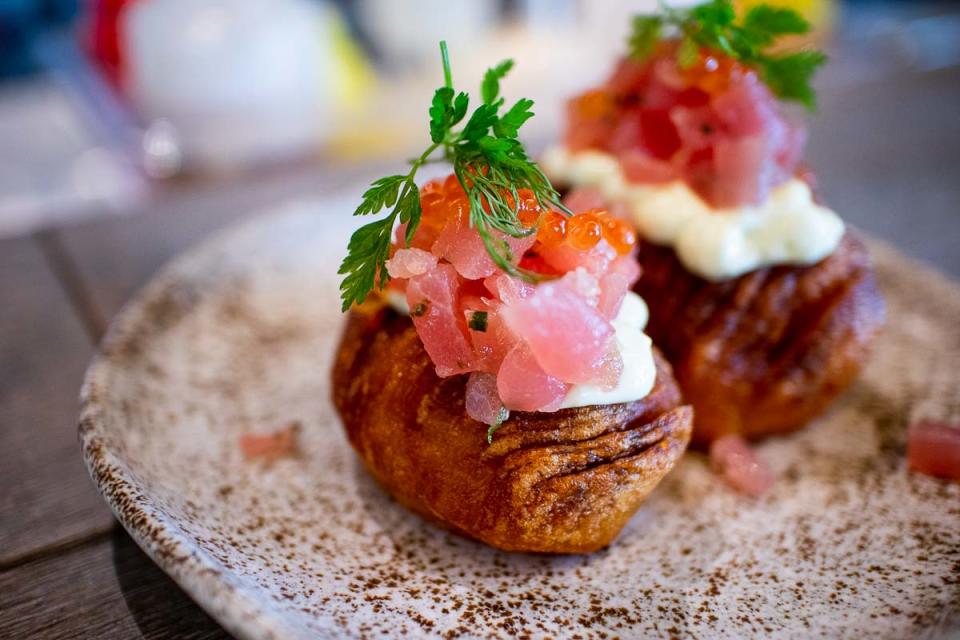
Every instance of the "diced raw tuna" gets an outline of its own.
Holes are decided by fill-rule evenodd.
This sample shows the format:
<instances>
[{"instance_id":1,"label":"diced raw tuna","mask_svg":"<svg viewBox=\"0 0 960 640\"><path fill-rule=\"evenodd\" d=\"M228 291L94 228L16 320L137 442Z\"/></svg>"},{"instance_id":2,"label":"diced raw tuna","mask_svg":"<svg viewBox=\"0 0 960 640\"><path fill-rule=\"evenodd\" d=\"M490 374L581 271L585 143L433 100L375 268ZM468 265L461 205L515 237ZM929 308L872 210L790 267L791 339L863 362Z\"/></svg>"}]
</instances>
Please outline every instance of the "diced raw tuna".
<instances>
[{"instance_id":1,"label":"diced raw tuna","mask_svg":"<svg viewBox=\"0 0 960 640\"><path fill-rule=\"evenodd\" d=\"M590 383L596 376L595 369L605 355L614 333L612 325L599 311L585 302L584 298L579 295L568 279L540 284L531 297L505 307L501 313L510 329L527 344L536 361L546 373L571 383Z\"/></svg>"},{"instance_id":2,"label":"diced raw tuna","mask_svg":"<svg viewBox=\"0 0 960 640\"><path fill-rule=\"evenodd\" d=\"M530 297L534 293L534 288L531 284L513 277L503 272L498 272L491 276L487 277L484 281L486 288L503 302L507 304L511 304L519 300Z\"/></svg>"},{"instance_id":3,"label":"diced raw tuna","mask_svg":"<svg viewBox=\"0 0 960 640\"><path fill-rule=\"evenodd\" d=\"M493 374L481 372L472 372L469 377L466 386L465 401L466 411L471 418L487 425L491 425L497 422L503 407L497 388L497 377Z\"/></svg>"},{"instance_id":4,"label":"diced raw tuna","mask_svg":"<svg viewBox=\"0 0 960 640\"><path fill-rule=\"evenodd\" d=\"M531 411L554 411L559 407L569 388L563 381L544 372L528 346L520 341L504 359L497 377L497 388L504 405L510 410Z\"/></svg>"},{"instance_id":5,"label":"diced raw tuna","mask_svg":"<svg viewBox=\"0 0 960 640\"><path fill-rule=\"evenodd\" d=\"M591 384L597 385L602 389L609 390L614 389L618 384L623 371L624 365L622 357L614 341L608 347L606 354L601 359L593 368L593 373L591 379Z\"/></svg>"},{"instance_id":6,"label":"diced raw tuna","mask_svg":"<svg viewBox=\"0 0 960 640\"><path fill-rule=\"evenodd\" d=\"M392 278L410 278L427 272L437 264L438 258L428 251L416 248L399 249L392 258L386 261L387 270Z\"/></svg>"},{"instance_id":7,"label":"diced raw tuna","mask_svg":"<svg viewBox=\"0 0 960 640\"><path fill-rule=\"evenodd\" d=\"M638 263L631 255L620 257L613 262L607 272L599 279L600 293L597 309L607 318L611 320L615 318L628 291L640 276L640 268Z\"/></svg>"},{"instance_id":8,"label":"diced raw tuna","mask_svg":"<svg viewBox=\"0 0 960 640\"><path fill-rule=\"evenodd\" d=\"M245 460L260 460L266 463L271 464L282 458L296 456L298 449L298 437L301 427L300 422L294 421L272 432L263 434L255 434L251 433L245 434L240 437L239 445Z\"/></svg>"},{"instance_id":9,"label":"diced raw tuna","mask_svg":"<svg viewBox=\"0 0 960 640\"><path fill-rule=\"evenodd\" d=\"M690 108L682 106L677 106L670 111L670 118L684 147L690 150L695 150L710 146L714 141L717 135L722 132L722 124L714 110L708 107Z\"/></svg>"},{"instance_id":10,"label":"diced raw tuna","mask_svg":"<svg viewBox=\"0 0 960 640\"><path fill-rule=\"evenodd\" d=\"M636 61L631 58L623 58L618 62L612 75L608 82L608 88L615 94L619 93L624 94L637 92L650 82L651 72L649 65Z\"/></svg>"},{"instance_id":11,"label":"diced raw tuna","mask_svg":"<svg viewBox=\"0 0 960 640\"><path fill-rule=\"evenodd\" d=\"M437 373L441 378L470 371L474 364L474 356L458 306L458 296L459 279L454 268L448 264L438 264L433 270L410 279L407 286L407 299L414 324L427 352L436 366Z\"/></svg>"},{"instance_id":12,"label":"diced raw tuna","mask_svg":"<svg viewBox=\"0 0 960 640\"><path fill-rule=\"evenodd\" d=\"M517 341L517 337L506 325L499 312L503 305L498 302L493 302L478 310L486 312L483 330L478 327L468 329L469 334L475 356L475 365L478 370L490 373L496 374L503 360ZM472 314L476 312L475 307L466 310L465 314L468 324Z\"/></svg>"},{"instance_id":13,"label":"diced raw tuna","mask_svg":"<svg viewBox=\"0 0 960 640\"><path fill-rule=\"evenodd\" d=\"M804 131L785 117L775 97L754 70L719 53L704 54L692 67L680 68L677 63L676 43L666 42L648 62L621 61L606 84L570 101L567 141L570 150L595 149L616 155L626 178L635 183L657 183L681 179L716 208L759 203L775 187L794 175L804 144Z\"/></svg>"},{"instance_id":14,"label":"diced raw tuna","mask_svg":"<svg viewBox=\"0 0 960 640\"><path fill-rule=\"evenodd\" d=\"M802 174L801 160L807 137L807 132L803 127L794 122L787 122L782 144L775 154L777 173L774 181L777 185L793 176Z\"/></svg>"},{"instance_id":15,"label":"diced raw tuna","mask_svg":"<svg viewBox=\"0 0 960 640\"><path fill-rule=\"evenodd\" d=\"M573 189L564 197L563 202L566 207L573 211L583 211L598 208L603 208L606 203L606 199L602 192L599 188L591 187L579 187Z\"/></svg>"},{"instance_id":16,"label":"diced raw tuna","mask_svg":"<svg viewBox=\"0 0 960 640\"><path fill-rule=\"evenodd\" d=\"M768 163L768 140L761 135L734 139L728 138L719 140L714 147L714 179L706 193L716 207L733 207L745 202L756 202L762 200L772 185L770 179L773 173L773 166Z\"/></svg>"},{"instance_id":17,"label":"diced raw tuna","mask_svg":"<svg viewBox=\"0 0 960 640\"><path fill-rule=\"evenodd\" d=\"M470 225L468 211L461 210L449 220L439 235L432 248L434 254L449 261L463 277L470 279L483 279L493 274L498 270L480 236ZM494 232L506 241L513 254L518 258L535 243L535 237L513 238Z\"/></svg>"},{"instance_id":18,"label":"diced raw tuna","mask_svg":"<svg viewBox=\"0 0 960 640\"><path fill-rule=\"evenodd\" d=\"M552 247L541 247L538 252L545 262L560 273L570 272L582 267L591 273L596 274L604 273L613 260L617 258L617 253L605 240L601 240L594 248L588 251L577 250L566 244L562 244Z\"/></svg>"},{"instance_id":19,"label":"diced raw tuna","mask_svg":"<svg viewBox=\"0 0 960 640\"><path fill-rule=\"evenodd\" d=\"M668 182L676 179L681 176L671 162L661 159L655 158L644 150L632 148L621 152L619 156L620 165L626 179L632 182L643 183L659 183ZM603 206L602 202L592 206L597 207Z\"/></svg>"},{"instance_id":20,"label":"diced raw tuna","mask_svg":"<svg viewBox=\"0 0 960 640\"><path fill-rule=\"evenodd\" d=\"M710 445L709 455L711 464L716 472L720 474L727 483L737 491L752 497L758 497L764 494L773 484L775 479L772 473L766 465L755 453L748 443L739 436L727 435L716 440Z\"/></svg>"},{"instance_id":21,"label":"diced raw tuna","mask_svg":"<svg viewBox=\"0 0 960 640\"><path fill-rule=\"evenodd\" d=\"M908 429L907 460L911 469L923 474L953 480L960 480L960 424L952 425L937 421L923 420L911 424Z\"/></svg>"},{"instance_id":22,"label":"diced raw tuna","mask_svg":"<svg viewBox=\"0 0 960 640\"><path fill-rule=\"evenodd\" d=\"M507 239L520 266L554 278L537 286L497 269L475 229L469 228L469 203L455 178L428 184L421 193L424 216L409 248L400 237L386 268L394 277L389 286L404 293L418 334L440 377L468 373L466 408L469 416L488 424L495 423L501 410L556 411L573 384L588 383L609 389L618 385L624 367L611 322L629 288L640 272L633 257L637 236L630 225L595 207L570 218L556 211L541 212L534 199L527 197L521 206L528 217L522 222L539 221L542 226L527 238ZM421 234L436 238L428 251L424 250Z\"/></svg>"},{"instance_id":23,"label":"diced raw tuna","mask_svg":"<svg viewBox=\"0 0 960 640\"><path fill-rule=\"evenodd\" d=\"M597 307L599 312L608 319L615 318L625 297L628 290L630 289L631 283L625 274L617 273L611 273L604 276L600 281L600 294Z\"/></svg>"},{"instance_id":24,"label":"diced raw tuna","mask_svg":"<svg viewBox=\"0 0 960 640\"><path fill-rule=\"evenodd\" d=\"M777 111L776 103L766 87L752 74L739 81L730 83L727 89L714 97L711 105L717 119L722 122L726 133L733 136L752 136L759 135L767 131L780 120Z\"/></svg>"}]
</instances>

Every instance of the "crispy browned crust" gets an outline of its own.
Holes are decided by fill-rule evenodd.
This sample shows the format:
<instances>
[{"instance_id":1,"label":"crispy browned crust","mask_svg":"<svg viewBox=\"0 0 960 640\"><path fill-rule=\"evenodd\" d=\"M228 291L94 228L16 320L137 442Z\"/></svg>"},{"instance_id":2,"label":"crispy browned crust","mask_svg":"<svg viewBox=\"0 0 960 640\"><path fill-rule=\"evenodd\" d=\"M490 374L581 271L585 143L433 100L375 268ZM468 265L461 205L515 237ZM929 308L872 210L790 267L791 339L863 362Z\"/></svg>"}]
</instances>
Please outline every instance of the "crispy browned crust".
<instances>
[{"instance_id":1,"label":"crispy browned crust","mask_svg":"<svg viewBox=\"0 0 960 640\"><path fill-rule=\"evenodd\" d=\"M702 445L724 434L739 434L751 439L798 428L820 413L857 375L882 324L884 309L867 252L861 241L848 233L833 254L811 267L782 266L758 270L729 281L713 283L687 272L671 249L648 244L641 245L639 259L643 273L634 290L648 301L651 314L647 332L672 364L684 396L696 409L694 442Z\"/></svg>"},{"instance_id":2,"label":"crispy browned crust","mask_svg":"<svg viewBox=\"0 0 960 640\"><path fill-rule=\"evenodd\" d=\"M333 369L334 400L352 444L370 473L399 501L425 517L458 532L504 550L561 553L590 552L610 543L647 495L676 463L689 441L692 424L692 408L680 405L680 395L667 363L658 352L656 386L645 399L633 403L562 410L554 413L516 413L497 431L491 446L486 443L486 426L466 416L464 404L465 376L438 378L410 320L387 309L353 312L349 317Z\"/></svg>"}]
</instances>

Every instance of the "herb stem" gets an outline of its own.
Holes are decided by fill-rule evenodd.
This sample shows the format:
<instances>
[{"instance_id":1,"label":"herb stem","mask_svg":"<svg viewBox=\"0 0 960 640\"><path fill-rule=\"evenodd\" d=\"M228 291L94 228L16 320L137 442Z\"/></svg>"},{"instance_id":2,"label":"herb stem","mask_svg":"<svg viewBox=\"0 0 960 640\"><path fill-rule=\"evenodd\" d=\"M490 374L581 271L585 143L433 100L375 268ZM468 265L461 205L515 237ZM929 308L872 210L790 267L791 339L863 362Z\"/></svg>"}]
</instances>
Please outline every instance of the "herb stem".
<instances>
[{"instance_id":1,"label":"herb stem","mask_svg":"<svg viewBox=\"0 0 960 640\"><path fill-rule=\"evenodd\" d=\"M440 147L443 143L433 143L427 150L416 159L411 161L411 169L407 176L408 180L412 181L418 169L431 161L429 157L436 149Z\"/></svg>"},{"instance_id":2,"label":"herb stem","mask_svg":"<svg viewBox=\"0 0 960 640\"><path fill-rule=\"evenodd\" d=\"M441 40L440 45L442 64L444 76L445 87L453 89L452 74L447 45L446 40Z\"/></svg>"},{"instance_id":3,"label":"herb stem","mask_svg":"<svg viewBox=\"0 0 960 640\"><path fill-rule=\"evenodd\" d=\"M340 286L344 310L363 301L375 287L383 288L389 279L385 264L390 252L393 231L397 223L405 225L404 244L409 247L423 214L415 178L421 167L441 157L450 163L470 205L469 220L495 264L509 274L534 283L548 277L519 267L506 237L521 238L536 233L538 225L523 224L520 219L520 189L529 191L543 210L550 207L565 211L559 195L536 164L530 160L517 136L521 126L532 116L533 101L525 98L501 112L505 102L500 96L499 83L514 64L509 59L488 70L481 86L483 101L471 114L462 128L454 128L468 116L469 95L454 91L447 42L441 41L440 45L445 85L436 90L429 111L431 144L417 157L410 159L408 173L383 177L371 183L354 215L370 215L386 210L387 216L356 229L350 240L347 254L337 272L345 276Z\"/></svg>"}]
</instances>

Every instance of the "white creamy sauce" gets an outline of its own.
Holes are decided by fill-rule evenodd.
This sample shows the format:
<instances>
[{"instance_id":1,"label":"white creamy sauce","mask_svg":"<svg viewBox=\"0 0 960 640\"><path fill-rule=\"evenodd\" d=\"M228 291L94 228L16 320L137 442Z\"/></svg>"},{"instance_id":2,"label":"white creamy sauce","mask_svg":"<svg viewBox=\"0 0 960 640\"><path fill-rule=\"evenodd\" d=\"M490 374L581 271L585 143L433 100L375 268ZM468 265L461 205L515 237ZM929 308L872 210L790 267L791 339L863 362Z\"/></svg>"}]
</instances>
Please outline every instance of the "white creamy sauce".
<instances>
[{"instance_id":1,"label":"white creamy sauce","mask_svg":"<svg viewBox=\"0 0 960 640\"><path fill-rule=\"evenodd\" d=\"M409 316L410 314L410 309L405 293L397 290L398 289L387 288L383 294L388 305L398 313Z\"/></svg>"},{"instance_id":2,"label":"white creamy sauce","mask_svg":"<svg viewBox=\"0 0 960 640\"><path fill-rule=\"evenodd\" d=\"M611 322L615 331L615 338L623 363L623 369L617 387L607 390L598 386L589 384L573 385L560 408L613 404L636 401L645 397L654 387L656 372L651 339L643 332L648 320L649 312L644 300L634 292L627 292L617 316ZM384 293L387 304L400 314L409 315L409 308L405 296L399 291L388 289Z\"/></svg>"},{"instance_id":3,"label":"white creamy sauce","mask_svg":"<svg viewBox=\"0 0 960 640\"><path fill-rule=\"evenodd\" d=\"M654 386L656 373L651 340L643 331L648 319L648 309L643 299L633 292L628 292L617 315L612 322L615 332L615 338L623 363L623 370L616 388L606 390L595 385L585 384L575 385L571 388L563 402L561 408L614 404L635 401L646 397Z\"/></svg>"},{"instance_id":4,"label":"white creamy sauce","mask_svg":"<svg viewBox=\"0 0 960 640\"><path fill-rule=\"evenodd\" d=\"M626 180L616 158L600 151L570 152L561 147L554 147L543 156L542 167L551 179L577 187L598 188L608 200L626 203L640 234L650 242L671 247L688 270L704 278L716 281L736 277L765 266L786 264L807 265L818 262L836 249L845 231L844 223L833 211L814 203L809 185L795 177L774 189L762 204L714 210L682 181L659 184L635 184Z\"/></svg>"}]
</instances>

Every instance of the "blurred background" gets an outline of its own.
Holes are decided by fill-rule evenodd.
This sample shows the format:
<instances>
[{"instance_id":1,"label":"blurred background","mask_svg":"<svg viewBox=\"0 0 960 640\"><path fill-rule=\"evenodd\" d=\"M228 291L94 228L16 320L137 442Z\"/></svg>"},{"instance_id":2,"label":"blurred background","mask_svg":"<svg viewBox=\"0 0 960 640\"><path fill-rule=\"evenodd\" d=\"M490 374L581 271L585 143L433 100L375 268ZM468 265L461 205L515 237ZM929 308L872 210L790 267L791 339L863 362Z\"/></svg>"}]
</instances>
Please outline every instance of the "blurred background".
<instances>
[{"instance_id":1,"label":"blurred background","mask_svg":"<svg viewBox=\"0 0 960 640\"><path fill-rule=\"evenodd\" d=\"M531 148L541 149L560 132L565 98L605 77L622 47L630 13L654 8L656 0L86 0L0 0L0 236L20 235L100 217L143 213L166 194L197 198L197 216L205 215L199 193L238 194L232 200L265 205L270 199L299 196L312 177L333 169L400 160L423 144L428 100L441 79L436 41L449 40L457 86L474 90L485 67L508 56L520 61L504 87L508 97L532 96L538 116L524 129ZM833 59L818 79L822 108L811 120L809 156L827 200L851 221L960 276L960 253L953 247L960 236L960 72L960 6L957 2L778 0L804 12L817 27L813 38Z\"/></svg>"},{"instance_id":2,"label":"blurred background","mask_svg":"<svg viewBox=\"0 0 960 640\"><path fill-rule=\"evenodd\" d=\"M0 637L223 638L227 636L159 570L118 526L90 483L76 447L77 394L83 372L113 315L169 258L236 219L295 200L308 200L320 215L349 215L342 208L325 206L337 192L360 195L366 181L395 171L427 138L427 104L442 79L436 41L449 41L456 86L475 92L484 67L512 56L518 63L503 87L508 99L533 97L537 114L523 129L533 154L559 137L566 98L606 77L623 48L629 14L654 8L657 0L0 0L0 487ZM811 39L830 54L831 62L818 76L819 110L809 117L808 163L816 171L821 196L853 225L960 279L960 1L768 0L801 9L817 27Z\"/></svg>"}]
</instances>

